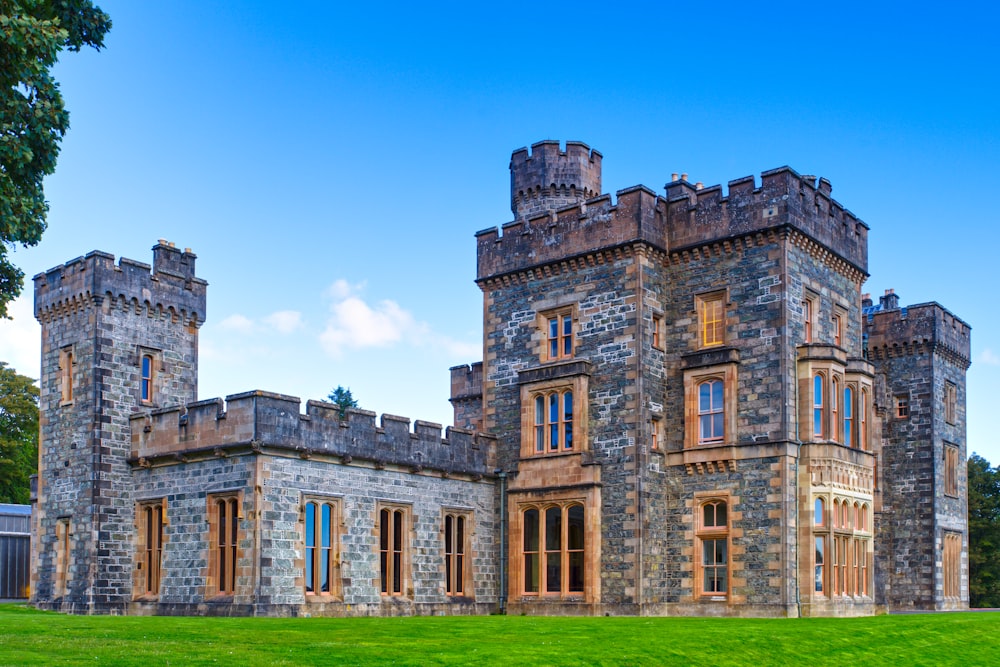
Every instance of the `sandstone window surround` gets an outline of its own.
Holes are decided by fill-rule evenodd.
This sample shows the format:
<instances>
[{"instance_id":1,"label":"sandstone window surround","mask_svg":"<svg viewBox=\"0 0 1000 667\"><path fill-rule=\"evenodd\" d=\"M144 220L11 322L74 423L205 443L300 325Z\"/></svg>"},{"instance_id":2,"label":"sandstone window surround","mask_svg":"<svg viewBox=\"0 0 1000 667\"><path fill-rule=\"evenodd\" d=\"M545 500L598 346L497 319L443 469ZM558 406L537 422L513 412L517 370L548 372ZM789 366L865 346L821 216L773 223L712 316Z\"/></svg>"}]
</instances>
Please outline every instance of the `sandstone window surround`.
<instances>
[{"instance_id":1,"label":"sandstone window surround","mask_svg":"<svg viewBox=\"0 0 1000 667\"><path fill-rule=\"evenodd\" d=\"M69 345L60 349L59 354L59 364L58 368L59 372L60 388L60 406L72 405L74 394L74 368L76 364L76 359L73 345Z\"/></svg>"},{"instance_id":2,"label":"sandstone window surround","mask_svg":"<svg viewBox=\"0 0 1000 667\"><path fill-rule=\"evenodd\" d=\"M802 300L803 334L803 343L808 344L815 342L816 336L816 325L820 302L818 295L808 290L804 290Z\"/></svg>"},{"instance_id":3,"label":"sandstone window surround","mask_svg":"<svg viewBox=\"0 0 1000 667\"><path fill-rule=\"evenodd\" d=\"M942 560L942 594L944 598L957 599L961 598L961 566L962 544L962 534L957 532L945 531L943 537Z\"/></svg>"},{"instance_id":4,"label":"sandstone window surround","mask_svg":"<svg viewBox=\"0 0 1000 667\"><path fill-rule=\"evenodd\" d=\"M958 497L959 461L959 449L955 444L945 443L943 448L944 468L944 492L946 496L954 497Z\"/></svg>"},{"instance_id":5,"label":"sandstone window surround","mask_svg":"<svg viewBox=\"0 0 1000 667\"><path fill-rule=\"evenodd\" d=\"M583 451L587 442L587 400L589 384L590 363L583 360L572 360L555 365L548 365L519 372L521 407L521 458L570 454Z\"/></svg>"},{"instance_id":6,"label":"sandstone window surround","mask_svg":"<svg viewBox=\"0 0 1000 667\"><path fill-rule=\"evenodd\" d=\"M665 350L664 343L663 317L662 313L654 312L651 319L651 344L653 348L661 351Z\"/></svg>"},{"instance_id":7,"label":"sandstone window surround","mask_svg":"<svg viewBox=\"0 0 1000 667\"><path fill-rule=\"evenodd\" d=\"M229 597L235 595L242 574L240 563L242 554L239 545L244 533L240 526L242 515L242 493L234 491L210 494L207 501L208 537L209 556L206 583L207 597Z\"/></svg>"},{"instance_id":8,"label":"sandstone window surround","mask_svg":"<svg viewBox=\"0 0 1000 667\"><path fill-rule=\"evenodd\" d=\"M303 568L304 591L307 602L336 600L341 598L340 547L341 517L341 502L339 498L309 495L305 495L302 500Z\"/></svg>"},{"instance_id":9,"label":"sandstone window surround","mask_svg":"<svg viewBox=\"0 0 1000 667\"><path fill-rule=\"evenodd\" d=\"M138 501L136 508L136 565L133 582L133 595L136 599L145 598L155 599L159 596L162 570L162 557L165 538L165 527L167 523L167 505L166 498Z\"/></svg>"},{"instance_id":10,"label":"sandstone window surround","mask_svg":"<svg viewBox=\"0 0 1000 667\"><path fill-rule=\"evenodd\" d=\"M831 319L831 339L834 346L844 348L846 344L845 331L845 324L847 320L847 310L841 306L834 305L833 312Z\"/></svg>"},{"instance_id":11,"label":"sandstone window surround","mask_svg":"<svg viewBox=\"0 0 1000 667\"><path fill-rule=\"evenodd\" d=\"M737 349L720 347L682 356L685 403L685 448L713 445L727 445L736 443L736 426L737 376L739 357Z\"/></svg>"},{"instance_id":12,"label":"sandstone window surround","mask_svg":"<svg viewBox=\"0 0 1000 667\"><path fill-rule=\"evenodd\" d=\"M814 556L815 580L814 590L817 594L828 597L870 597L869 563L872 532L869 501L836 495L832 499L829 517L825 513L826 502L823 497L814 497L813 533L815 548Z\"/></svg>"},{"instance_id":13,"label":"sandstone window surround","mask_svg":"<svg viewBox=\"0 0 1000 667\"><path fill-rule=\"evenodd\" d=\"M943 397L944 413L944 419L946 423L954 425L957 420L957 385L947 380L944 385Z\"/></svg>"},{"instance_id":14,"label":"sandstone window surround","mask_svg":"<svg viewBox=\"0 0 1000 667\"><path fill-rule=\"evenodd\" d=\"M519 541L523 566L522 593L530 596L583 597L585 593L586 567L586 516L584 502L575 500L555 503L522 505L519 509L521 534Z\"/></svg>"},{"instance_id":15,"label":"sandstone window surround","mask_svg":"<svg viewBox=\"0 0 1000 667\"><path fill-rule=\"evenodd\" d=\"M72 534L70 517L60 517L55 523L55 573L53 597L58 598L67 595L71 579L70 567L72 548Z\"/></svg>"},{"instance_id":16,"label":"sandstone window surround","mask_svg":"<svg viewBox=\"0 0 1000 667\"><path fill-rule=\"evenodd\" d=\"M798 350L799 404L799 437L802 442L832 442L871 452L869 420L872 413L871 398L873 390L873 378L863 362L847 359L843 350L831 345L814 344L800 346Z\"/></svg>"},{"instance_id":17,"label":"sandstone window surround","mask_svg":"<svg viewBox=\"0 0 1000 667\"><path fill-rule=\"evenodd\" d=\"M727 290L720 290L711 292L695 295L695 308L697 315L698 337L698 348L700 349L724 345L726 341L726 307L728 303Z\"/></svg>"},{"instance_id":18,"label":"sandstone window surround","mask_svg":"<svg viewBox=\"0 0 1000 667\"><path fill-rule=\"evenodd\" d=\"M577 319L577 308L575 303L548 310L541 311L537 318L537 325L543 335L544 343L539 358L542 363L554 362L572 359L575 354L575 335Z\"/></svg>"},{"instance_id":19,"label":"sandstone window surround","mask_svg":"<svg viewBox=\"0 0 1000 667\"><path fill-rule=\"evenodd\" d=\"M411 570L411 507L407 505L380 502L377 507L377 548L379 560L379 589L381 595L389 597L412 597Z\"/></svg>"},{"instance_id":20,"label":"sandstone window surround","mask_svg":"<svg viewBox=\"0 0 1000 667\"><path fill-rule=\"evenodd\" d=\"M136 351L139 380L139 403L144 406L153 406L157 393L158 377L163 365L161 350L146 347L138 346Z\"/></svg>"},{"instance_id":21,"label":"sandstone window surround","mask_svg":"<svg viewBox=\"0 0 1000 667\"><path fill-rule=\"evenodd\" d=\"M728 496L699 499L696 539L698 553L696 573L697 593L699 597L714 600L726 600L729 594L730 587L728 503Z\"/></svg>"},{"instance_id":22,"label":"sandstone window surround","mask_svg":"<svg viewBox=\"0 0 1000 667\"><path fill-rule=\"evenodd\" d=\"M895 407L895 417L898 419L908 419L910 415L909 396L908 394L899 394L894 397Z\"/></svg>"},{"instance_id":23,"label":"sandstone window surround","mask_svg":"<svg viewBox=\"0 0 1000 667\"><path fill-rule=\"evenodd\" d=\"M442 527L444 546L445 570L444 575L446 596L472 598L473 588L471 549L472 512L467 510L444 509L443 514Z\"/></svg>"}]
</instances>

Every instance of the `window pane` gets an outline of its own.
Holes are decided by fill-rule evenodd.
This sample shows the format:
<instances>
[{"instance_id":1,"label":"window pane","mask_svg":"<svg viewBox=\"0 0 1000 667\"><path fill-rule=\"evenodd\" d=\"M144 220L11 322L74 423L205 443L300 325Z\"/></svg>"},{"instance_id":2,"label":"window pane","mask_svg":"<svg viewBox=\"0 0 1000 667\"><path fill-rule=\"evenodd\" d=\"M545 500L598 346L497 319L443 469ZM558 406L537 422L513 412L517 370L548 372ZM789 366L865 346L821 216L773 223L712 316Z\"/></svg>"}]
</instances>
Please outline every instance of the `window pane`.
<instances>
[{"instance_id":1,"label":"window pane","mask_svg":"<svg viewBox=\"0 0 1000 667\"><path fill-rule=\"evenodd\" d=\"M525 583L524 588L525 592L534 593L539 592L539 554L537 553L526 553L524 557L525 559Z\"/></svg>"},{"instance_id":2,"label":"window pane","mask_svg":"<svg viewBox=\"0 0 1000 667\"><path fill-rule=\"evenodd\" d=\"M546 510L545 547L547 551L560 550L561 546L562 528L561 522L562 516L562 508L554 507Z\"/></svg>"},{"instance_id":3,"label":"window pane","mask_svg":"<svg viewBox=\"0 0 1000 667\"><path fill-rule=\"evenodd\" d=\"M713 410L718 410L722 409L723 403L723 383L718 380L711 381L712 401L712 406Z\"/></svg>"},{"instance_id":4,"label":"window pane","mask_svg":"<svg viewBox=\"0 0 1000 667\"><path fill-rule=\"evenodd\" d=\"M539 548L539 521L538 510L534 509L530 509L524 512L524 528L523 530L524 552L536 552Z\"/></svg>"},{"instance_id":5,"label":"window pane","mask_svg":"<svg viewBox=\"0 0 1000 667\"><path fill-rule=\"evenodd\" d=\"M305 522L305 542L307 547L311 547L315 546L315 504L311 503L306 503Z\"/></svg>"},{"instance_id":6,"label":"window pane","mask_svg":"<svg viewBox=\"0 0 1000 667\"><path fill-rule=\"evenodd\" d=\"M708 503L703 506L703 527L713 527L716 525L715 520L715 504L712 503Z\"/></svg>"},{"instance_id":7,"label":"window pane","mask_svg":"<svg viewBox=\"0 0 1000 667\"><path fill-rule=\"evenodd\" d=\"M572 426L573 418L573 396L572 392L568 391L563 394L564 426L564 449L572 449L573 445L573 430Z\"/></svg>"},{"instance_id":8,"label":"window pane","mask_svg":"<svg viewBox=\"0 0 1000 667\"><path fill-rule=\"evenodd\" d=\"M568 541L568 549L573 550L582 550L584 547L584 508L580 505L574 505L569 508L567 513L568 531L567 539Z\"/></svg>"},{"instance_id":9,"label":"window pane","mask_svg":"<svg viewBox=\"0 0 1000 667\"><path fill-rule=\"evenodd\" d=\"M824 525L825 519L824 502L822 498L815 498L814 515L814 521L815 525L820 526Z\"/></svg>"},{"instance_id":10,"label":"window pane","mask_svg":"<svg viewBox=\"0 0 1000 667\"><path fill-rule=\"evenodd\" d=\"M725 503L720 503L716 505L716 526L721 527L725 527L727 524L727 507Z\"/></svg>"},{"instance_id":11,"label":"window pane","mask_svg":"<svg viewBox=\"0 0 1000 667\"><path fill-rule=\"evenodd\" d=\"M704 382L699 387L699 412L708 412L711 408L711 382Z\"/></svg>"},{"instance_id":12,"label":"window pane","mask_svg":"<svg viewBox=\"0 0 1000 667\"><path fill-rule=\"evenodd\" d=\"M546 553L546 592L561 592L561 561L562 555L560 552Z\"/></svg>"},{"instance_id":13,"label":"window pane","mask_svg":"<svg viewBox=\"0 0 1000 667\"><path fill-rule=\"evenodd\" d=\"M322 506L321 525L321 534L322 546L326 548L331 547L332 525L332 516L331 511L332 509L330 505L325 504Z\"/></svg>"},{"instance_id":14,"label":"window pane","mask_svg":"<svg viewBox=\"0 0 1000 667\"><path fill-rule=\"evenodd\" d=\"M581 550L569 553L569 573L568 592L584 592L584 554Z\"/></svg>"}]
</instances>

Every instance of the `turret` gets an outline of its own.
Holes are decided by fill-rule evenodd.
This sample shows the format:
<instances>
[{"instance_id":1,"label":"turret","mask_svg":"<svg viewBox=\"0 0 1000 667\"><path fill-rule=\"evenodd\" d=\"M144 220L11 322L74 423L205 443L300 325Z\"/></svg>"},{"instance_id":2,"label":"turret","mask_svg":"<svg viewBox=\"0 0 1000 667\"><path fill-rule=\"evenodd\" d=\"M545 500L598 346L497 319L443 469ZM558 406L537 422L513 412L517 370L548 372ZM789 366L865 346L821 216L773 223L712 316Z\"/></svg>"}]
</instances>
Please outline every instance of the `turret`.
<instances>
[{"instance_id":1,"label":"turret","mask_svg":"<svg viewBox=\"0 0 1000 667\"><path fill-rule=\"evenodd\" d=\"M601 170L602 154L581 142L567 142L565 151L560 150L560 142L552 140L532 144L530 154L526 147L513 152L510 163L511 179L511 207L517 221L535 214L583 202L601 194Z\"/></svg>"}]
</instances>

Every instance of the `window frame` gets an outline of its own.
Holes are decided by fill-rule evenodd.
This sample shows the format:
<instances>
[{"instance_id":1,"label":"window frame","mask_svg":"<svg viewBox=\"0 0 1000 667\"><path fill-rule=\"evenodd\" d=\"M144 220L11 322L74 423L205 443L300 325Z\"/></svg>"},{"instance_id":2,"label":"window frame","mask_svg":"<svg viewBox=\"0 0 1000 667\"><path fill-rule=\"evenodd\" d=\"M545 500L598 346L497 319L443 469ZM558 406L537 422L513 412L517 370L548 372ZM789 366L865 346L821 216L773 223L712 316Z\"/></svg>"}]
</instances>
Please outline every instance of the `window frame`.
<instances>
[{"instance_id":1,"label":"window frame","mask_svg":"<svg viewBox=\"0 0 1000 667\"><path fill-rule=\"evenodd\" d=\"M736 403L738 390L737 381L738 364L734 361L721 364L684 369L685 407L685 432L684 445L685 449L696 449L700 447L722 446L736 443L737 416ZM701 437L702 417L710 413L703 413L701 409L700 393L702 384L717 380L722 383L722 420L723 430L722 437L706 440Z\"/></svg>"},{"instance_id":2,"label":"window frame","mask_svg":"<svg viewBox=\"0 0 1000 667\"><path fill-rule=\"evenodd\" d=\"M709 496L698 498L696 506L696 562L695 585L696 597L711 600L728 600L731 589L731 571L730 518L732 514L730 507L730 499L726 496ZM721 581L723 590L705 590L709 571L716 573L712 580L717 584ZM715 522L709 525L705 521L708 507L714 507ZM708 554L706 549L709 545L713 546L712 552L716 556L710 564L706 562ZM720 523L718 519L719 507L723 507L726 519ZM722 562L719 561L717 547L721 543L723 547Z\"/></svg>"},{"instance_id":3,"label":"window frame","mask_svg":"<svg viewBox=\"0 0 1000 667\"><path fill-rule=\"evenodd\" d=\"M726 310L728 303L727 290L719 290L701 294L695 296L695 307L697 327L697 349L705 349L714 347L725 346L727 339L727 323Z\"/></svg>"},{"instance_id":4,"label":"window frame","mask_svg":"<svg viewBox=\"0 0 1000 667\"><path fill-rule=\"evenodd\" d=\"M665 349L664 342L664 334L663 325L664 319L662 313L653 313L651 320L651 347L655 349L663 351Z\"/></svg>"},{"instance_id":5,"label":"window frame","mask_svg":"<svg viewBox=\"0 0 1000 667\"><path fill-rule=\"evenodd\" d=\"M53 588L53 598L59 598L68 595L71 582L70 566L72 558L73 536L71 517L59 517L56 521L54 529L55 535L55 552L54 556L55 564L55 578Z\"/></svg>"},{"instance_id":6,"label":"window frame","mask_svg":"<svg viewBox=\"0 0 1000 667\"><path fill-rule=\"evenodd\" d=\"M531 458L578 454L586 447L587 402L588 375L575 374L570 376L521 384L521 458ZM559 439L559 447L552 449L550 440L553 426L550 420L549 403L550 397L555 395L559 396L559 421L556 425ZM572 408L571 421L565 419L565 398L568 393L572 396L571 404ZM538 423L537 404L539 397L543 399L543 419ZM567 433L572 447L565 447ZM543 439L542 443L538 442L539 426Z\"/></svg>"},{"instance_id":7,"label":"window frame","mask_svg":"<svg viewBox=\"0 0 1000 667\"><path fill-rule=\"evenodd\" d=\"M574 498L568 500L522 503L517 506L518 517L517 554L520 559L520 581L518 587L520 595L537 599L577 599L586 597L587 591L589 543L587 525L587 507L584 499ZM553 547L548 531L550 511L558 511L559 521L558 546ZM579 507L579 541L574 543L569 511ZM551 563L553 555L557 561L558 577L558 590L552 590ZM528 512L535 512L537 517L536 531L528 531ZM579 568L579 586L575 589L573 569ZM535 539L528 543L533 532Z\"/></svg>"},{"instance_id":8,"label":"window frame","mask_svg":"<svg viewBox=\"0 0 1000 667\"><path fill-rule=\"evenodd\" d=\"M942 542L942 598L961 600L961 562L963 537L961 533L953 531L943 531Z\"/></svg>"},{"instance_id":9,"label":"window frame","mask_svg":"<svg viewBox=\"0 0 1000 667\"><path fill-rule=\"evenodd\" d=\"M409 598L413 596L411 573L412 533L412 506L403 504L384 502L379 502L376 508L375 533L375 550L379 569L378 588L380 595L385 598ZM387 514L391 520L391 525L387 527L384 522Z\"/></svg>"},{"instance_id":10,"label":"window frame","mask_svg":"<svg viewBox=\"0 0 1000 667\"><path fill-rule=\"evenodd\" d=\"M221 492L207 495L207 508L209 537L207 541L209 550L208 571L206 579L207 597L230 598L235 596L240 583L240 578L245 575L239 563L243 555L240 545L245 533L241 525L243 512L241 492Z\"/></svg>"},{"instance_id":11,"label":"window frame","mask_svg":"<svg viewBox=\"0 0 1000 667\"><path fill-rule=\"evenodd\" d=\"M301 531L303 555L302 576L302 588L306 601L325 601L341 599L342 594L340 541L342 525L342 500L338 497L309 494L303 494L300 505L302 529ZM327 573L327 591L317 590L317 585L322 590L322 578L321 573L324 568ZM313 506L313 528L311 536L309 529L309 507ZM329 526L323 520L323 508L329 508ZM324 537L330 545L324 546Z\"/></svg>"},{"instance_id":12,"label":"window frame","mask_svg":"<svg viewBox=\"0 0 1000 667\"><path fill-rule=\"evenodd\" d=\"M59 373L60 407L72 405L74 400L74 367L76 364L74 345L69 345L60 349L58 367Z\"/></svg>"},{"instance_id":13,"label":"window frame","mask_svg":"<svg viewBox=\"0 0 1000 667\"><path fill-rule=\"evenodd\" d=\"M816 326L819 309L819 300L818 296L810 292L805 292L802 301L803 333L803 344L810 344L816 342L817 337Z\"/></svg>"},{"instance_id":14,"label":"window frame","mask_svg":"<svg viewBox=\"0 0 1000 667\"><path fill-rule=\"evenodd\" d=\"M168 522L166 497L136 502L136 566L134 572L133 598L142 598L155 599L159 597L162 582L163 564L163 552L166 541L166 529Z\"/></svg>"},{"instance_id":15,"label":"window frame","mask_svg":"<svg viewBox=\"0 0 1000 667\"><path fill-rule=\"evenodd\" d=\"M472 569L473 557L472 559L473 512L466 509L443 508L441 530L444 549L444 588L446 597L474 598L473 589L474 579ZM465 527L460 531L455 531L455 526L461 526ZM450 534L447 526L451 519L452 526Z\"/></svg>"},{"instance_id":16,"label":"window frame","mask_svg":"<svg viewBox=\"0 0 1000 667\"><path fill-rule=\"evenodd\" d=\"M900 394L895 396L894 397L894 415L896 419L909 419L910 415L909 395Z\"/></svg>"},{"instance_id":17,"label":"window frame","mask_svg":"<svg viewBox=\"0 0 1000 667\"><path fill-rule=\"evenodd\" d=\"M959 498L959 447L954 444L945 442L943 446L944 470L944 495L951 497Z\"/></svg>"},{"instance_id":18,"label":"window frame","mask_svg":"<svg viewBox=\"0 0 1000 667\"><path fill-rule=\"evenodd\" d=\"M575 304L555 308L543 311L538 314L539 326L542 333L542 348L540 356L541 362L546 363L570 360L574 358L577 342L577 316ZM555 327L555 336L553 337L553 323Z\"/></svg>"},{"instance_id":19,"label":"window frame","mask_svg":"<svg viewBox=\"0 0 1000 667\"><path fill-rule=\"evenodd\" d=\"M944 421L950 425L955 425L957 421L957 385L950 381L945 381L943 392L944 416Z\"/></svg>"}]
</instances>

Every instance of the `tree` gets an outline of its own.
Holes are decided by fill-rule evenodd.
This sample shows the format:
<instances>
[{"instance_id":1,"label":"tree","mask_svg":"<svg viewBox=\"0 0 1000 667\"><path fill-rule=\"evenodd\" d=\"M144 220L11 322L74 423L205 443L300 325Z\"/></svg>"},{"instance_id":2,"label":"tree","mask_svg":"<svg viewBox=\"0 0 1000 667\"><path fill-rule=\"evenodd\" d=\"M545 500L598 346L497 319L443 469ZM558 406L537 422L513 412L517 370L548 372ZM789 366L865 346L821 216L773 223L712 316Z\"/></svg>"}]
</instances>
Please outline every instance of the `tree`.
<instances>
[{"instance_id":1,"label":"tree","mask_svg":"<svg viewBox=\"0 0 1000 667\"><path fill-rule=\"evenodd\" d=\"M357 408L358 404L352 395L350 390L339 385L327 396L330 401L339 407L339 417L342 421L346 416L346 412L348 408Z\"/></svg>"},{"instance_id":2,"label":"tree","mask_svg":"<svg viewBox=\"0 0 1000 667\"><path fill-rule=\"evenodd\" d=\"M974 453L968 461L969 558L970 607L1000 607L1000 468L991 468L990 462Z\"/></svg>"},{"instance_id":3,"label":"tree","mask_svg":"<svg viewBox=\"0 0 1000 667\"><path fill-rule=\"evenodd\" d=\"M54 172L60 142L69 126L69 117L57 84L50 72L61 50L78 51L85 45L101 50L105 34L111 27L110 18L89 0L0 0L0 317L7 317L7 304L21 293L23 273L8 260L8 251L16 244L31 246L38 243L45 228L48 209L43 190L43 177Z\"/></svg>"},{"instance_id":4,"label":"tree","mask_svg":"<svg viewBox=\"0 0 1000 667\"><path fill-rule=\"evenodd\" d=\"M25 504L29 502L30 488L29 477L37 471L39 418L39 390L32 379L18 374L4 362L0 362L0 503L14 503Z\"/></svg>"}]
</instances>

